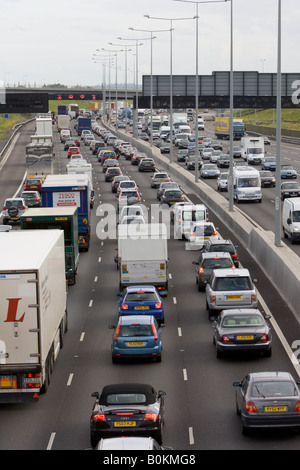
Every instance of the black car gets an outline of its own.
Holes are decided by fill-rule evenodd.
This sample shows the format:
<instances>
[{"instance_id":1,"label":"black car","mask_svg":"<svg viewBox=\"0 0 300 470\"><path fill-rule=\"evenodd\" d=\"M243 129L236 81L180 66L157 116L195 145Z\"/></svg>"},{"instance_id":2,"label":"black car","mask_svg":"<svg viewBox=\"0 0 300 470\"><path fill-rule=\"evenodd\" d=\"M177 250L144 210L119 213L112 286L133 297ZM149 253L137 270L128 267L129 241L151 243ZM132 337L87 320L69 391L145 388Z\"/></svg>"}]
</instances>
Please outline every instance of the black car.
<instances>
[{"instance_id":1,"label":"black car","mask_svg":"<svg viewBox=\"0 0 300 470\"><path fill-rule=\"evenodd\" d=\"M102 150L106 148L106 145L104 141L96 141L93 148L92 153L93 155L97 155L101 148L101 150Z\"/></svg>"},{"instance_id":2,"label":"black car","mask_svg":"<svg viewBox=\"0 0 300 470\"><path fill-rule=\"evenodd\" d=\"M143 158L145 159L141 159L138 165L138 171L142 172L143 171L155 171L155 163L153 159L149 158Z\"/></svg>"},{"instance_id":3,"label":"black car","mask_svg":"<svg viewBox=\"0 0 300 470\"><path fill-rule=\"evenodd\" d=\"M268 315L263 316L259 309L238 308L223 310L218 317L213 323L213 342L215 346L217 358L221 358L224 354L229 353L238 354L248 352L263 353L266 357L270 357L272 352L272 338L271 329L267 321L271 317Z\"/></svg>"},{"instance_id":4,"label":"black car","mask_svg":"<svg viewBox=\"0 0 300 470\"><path fill-rule=\"evenodd\" d=\"M170 206L177 202L182 202L184 199L183 195L180 189L166 189L160 199L161 203Z\"/></svg>"},{"instance_id":5,"label":"black car","mask_svg":"<svg viewBox=\"0 0 300 470\"><path fill-rule=\"evenodd\" d=\"M298 182L283 182L281 185L281 199L283 200L288 197L299 197L300 195L300 184L299 186Z\"/></svg>"},{"instance_id":6,"label":"black car","mask_svg":"<svg viewBox=\"0 0 300 470\"><path fill-rule=\"evenodd\" d=\"M105 437L130 436L146 436L155 438L158 443L162 444L162 429L164 422L164 396L167 394L162 390L156 392L152 385L136 383L122 383L118 384L105 385L101 393L95 392L91 395L96 399L93 408L90 420L90 439L92 447L95 447L101 438Z\"/></svg>"},{"instance_id":7,"label":"black car","mask_svg":"<svg viewBox=\"0 0 300 470\"><path fill-rule=\"evenodd\" d=\"M178 149L177 160L179 162L185 162L186 157L188 154L188 149L180 149L179 151Z\"/></svg>"},{"instance_id":8,"label":"black car","mask_svg":"<svg viewBox=\"0 0 300 470\"><path fill-rule=\"evenodd\" d=\"M40 207L42 206L42 202L40 194L38 191L23 191L20 196L22 198L25 200L27 207Z\"/></svg>"},{"instance_id":9,"label":"black car","mask_svg":"<svg viewBox=\"0 0 300 470\"><path fill-rule=\"evenodd\" d=\"M64 149L66 152L69 148L70 147L76 146L75 141L73 140L68 140L66 141L65 141L64 145Z\"/></svg>"},{"instance_id":10,"label":"black car","mask_svg":"<svg viewBox=\"0 0 300 470\"><path fill-rule=\"evenodd\" d=\"M230 165L230 160L229 155L223 154L221 155L220 155L217 161L217 166L220 168L228 168Z\"/></svg>"},{"instance_id":11,"label":"black car","mask_svg":"<svg viewBox=\"0 0 300 470\"><path fill-rule=\"evenodd\" d=\"M188 157L187 155L185 162L186 160L186 166L188 170L194 170L196 165L196 156L194 155L189 155ZM203 163L199 155L198 164L198 168L200 169Z\"/></svg>"},{"instance_id":12,"label":"black car","mask_svg":"<svg viewBox=\"0 0 300 470\"><path fill-rule=\"evenodd\" d=\"M273 173L269 170L261 170L259 171L260 175L261 185L263 187L275 187L276 181L276 180Z\"/></svg>"},{"instance_id":13,"label":"black car","mask_svg":"<svg viewBox=\"0 0 300 470\"><path fill-rule=\"evenodd\" d=\"M105 173L105 181L108 182L113 182L111 181L115 178L114 177L122 174L121 169L118 167L110 167L109 169L108 167Z\"/></svg>"},{"instance_id":14,"label":"black car","mask_svg":"<svg viewBox=\"0 0 300 470\"><path fill-rule=\"evenodd\" d=\"M157 199L160 200L160 199L164 193L165 190L168 189L180 189L178 184L175 182L164 182L163 184L162 182L157 190Z\"/></svg>"},{"instance_id":15,"label":"black car","mask_svg":"<svg viewBox=\"0 0 300 470\"><path fill-rule=\"evenodd\" d=\"M234 264L238 269L239 265L239 260L238 255L236 250L237 246L235 246L231 240L220 239L218 240L208 240L205 244L201 250L203 252L229 252L233 261Z\"/></svg>"},{"instance_id":16,"label":"black car","mask_svg":"<svg viewBox=\"0 0 300 470\"><path fill-rule=\"evenodd\" d=\"M232 386L237 387L236 392L236 410L241 419L242 429L242 434L248 434L251 430L262 429L265 435L267 429L276 428L276 429L293 428L299 429L300 425L300 406L299 379L295 380L289 372L273 371L266 371L264 372L253 372L244 377L241 382L234 382Z\"/></svg>"}]
</instances>

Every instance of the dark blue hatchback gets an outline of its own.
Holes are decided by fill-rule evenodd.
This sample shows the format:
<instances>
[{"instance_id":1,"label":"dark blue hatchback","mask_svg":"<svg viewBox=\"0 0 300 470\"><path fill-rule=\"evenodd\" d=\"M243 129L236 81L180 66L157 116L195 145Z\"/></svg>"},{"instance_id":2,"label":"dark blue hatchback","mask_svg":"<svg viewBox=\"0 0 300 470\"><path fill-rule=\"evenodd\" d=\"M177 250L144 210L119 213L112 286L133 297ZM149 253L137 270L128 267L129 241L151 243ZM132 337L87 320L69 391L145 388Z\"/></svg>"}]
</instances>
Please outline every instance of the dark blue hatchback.
<instances>
[{"instance_id":1,"label":"dark blue hatchback","mask_svg":"<svg viewBox=\"0 0 300 470\"><path fill-rule=\"evenodd\" d=\"M138 286L128 286L122 296L119 300L119 316L130 315L153 315L158 323L164 323L164 307L162 298L159 295L155 287L150 285L144 285Z\"/></svg>"}]
</instances>

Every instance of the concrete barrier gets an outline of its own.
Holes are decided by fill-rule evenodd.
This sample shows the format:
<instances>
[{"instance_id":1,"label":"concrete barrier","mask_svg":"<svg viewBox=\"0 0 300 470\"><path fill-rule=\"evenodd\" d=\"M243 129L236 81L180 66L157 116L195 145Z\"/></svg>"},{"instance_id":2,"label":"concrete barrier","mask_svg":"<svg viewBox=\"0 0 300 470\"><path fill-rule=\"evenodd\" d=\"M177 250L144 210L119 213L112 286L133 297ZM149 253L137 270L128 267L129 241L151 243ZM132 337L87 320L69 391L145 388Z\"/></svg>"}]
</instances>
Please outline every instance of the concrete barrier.
<instances>
[{"instance_id":1,"label":"concrete barrier","mask_svg":"<svg viewBox=\"0 0 300 470\"><path fill-rule=\"evenodd\" d=\"M273 232L266 231L235 207L233 211L229 211L227 198L226 199L203 181L195 182L194 174L190 173L175 162L171 163L168 157L161 154L158 148L131 136L130 141L139 151L144 152L150 157L154 159L158 167L165 170L176 180L183 183L189 190L199 196L203 203L222 220L223 223L232 231L248 250L254 259L269 279L271 279L273 284L293 312L298 321L300 322L300 268L299 258L284 242L279 248L275 244L275 237ZM128 134L118 131L118 138L128 141Z\"/></svg>"}]
</instances>

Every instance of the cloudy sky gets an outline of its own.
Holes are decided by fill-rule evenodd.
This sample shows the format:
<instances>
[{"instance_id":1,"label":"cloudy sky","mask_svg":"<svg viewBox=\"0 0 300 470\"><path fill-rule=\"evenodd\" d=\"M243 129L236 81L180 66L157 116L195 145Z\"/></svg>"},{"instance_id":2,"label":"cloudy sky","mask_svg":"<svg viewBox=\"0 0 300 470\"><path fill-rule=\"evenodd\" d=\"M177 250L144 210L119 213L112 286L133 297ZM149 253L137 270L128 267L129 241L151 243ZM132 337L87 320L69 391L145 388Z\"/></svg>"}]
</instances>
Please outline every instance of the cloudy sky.
<instances>
[{"instance_id":1,"label":"cloudy sky","mask_svg":"<svg viewBox=\"0 0 300 470\"><path fill-rule=\"evenodd\" d=\"M61 83L69 86L78 85L100 85L103 79L103 63L108 52L98 52L97 49L118 50L118 83L125 83L125 53L121 52L127 44L128 83L134 81L136 62L136 38L142 44L138 49L139 84L142 76L150 74L150 39L150 32L132 31L128 28L153 31L170 29L170 18L192 18L197 10L195 4L169 0L1 0L1 35L2 39L0 79L10 85L25 84ZM234 70L255 70L261 72L277 72L277 46L278 0L233 0ZM230 2L219 2L215 4L199 4L199 73L210 75L213 71L230 70ZM299 53L300 34L299 30L300 0L282 0L282 72L300 72ZM173 74L195 74L196 21L191 19L173 21ZM153 33L153 74L163 75L170 73L170 31ZM115 83L115 65L111 67L111 82ZM164 20L148 19L143 15L164 18ZM106 75L107 83L109 75L107 66Z\"/></svg>"}]
</instances>

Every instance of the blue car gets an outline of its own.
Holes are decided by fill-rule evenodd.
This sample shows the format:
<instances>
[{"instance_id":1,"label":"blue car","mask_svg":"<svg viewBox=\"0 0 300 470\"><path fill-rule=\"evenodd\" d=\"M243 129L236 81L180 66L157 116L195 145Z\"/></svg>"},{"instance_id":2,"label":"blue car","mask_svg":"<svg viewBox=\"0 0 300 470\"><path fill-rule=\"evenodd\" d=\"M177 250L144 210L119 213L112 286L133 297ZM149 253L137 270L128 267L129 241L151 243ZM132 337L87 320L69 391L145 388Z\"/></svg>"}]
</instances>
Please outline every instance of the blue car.
<instances>
[{"instance_id":1,"label":"blue car","mask_svg":"<svg viewBox=\"0 0 300 470\"><path fill-rule=\"evenodd\" d=\"M220 175L220 171L217 165L213 163L206 163L208 164L203 164L200 171L200 174L202 178L218 178Z\"/></svg>"},{"instance_id":2,"label":"blue car","mask_svg":"<svg viewBox=\"0 0 300 470\"><path fill-rule=\"evenodd\" d=\"M119 316L130 315L153 315L159 323L164 323L164 307L162 298L159 295L155 287L150 285L144 285L140 286L128 286L122 296L119 300Z\"/></svg>"},{"instance_id":3,"label":"blue car","mask_svg":"<svg viewBox=\"0 0 300 470\"><path fill-rule=\"evenodd\" d=\"M297 178L297 173L295 169L290 165L281 165L281 179L290 179Z\"/></svg>"},{"instance_id":4,"label":"blue car","mask_svg":"<svg viewBox=\"0 0 300 470\"><path fill-rule=\"evenodd\" d=\"M151 315L130 315L120 317L114 333L111 347L112 357L112 362L115 363L121 359L140 358L147 359L149 358L161 363L161 353L162 349L161 332L155 317Z\"/></svg>"},{"instance_id":5,"label":"blue car","mask_svg":"<svg viewBox=\"0 0 300 470\"><path fill-rule=\"evenodd\" d=\"M276 157L268 156L270 157L265 157L262 161L261 165L263 170L272 170L270 171L276 170Z\"/></svg>"}]
</instances>

